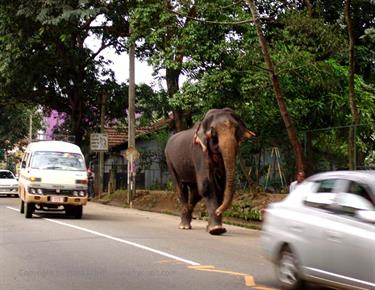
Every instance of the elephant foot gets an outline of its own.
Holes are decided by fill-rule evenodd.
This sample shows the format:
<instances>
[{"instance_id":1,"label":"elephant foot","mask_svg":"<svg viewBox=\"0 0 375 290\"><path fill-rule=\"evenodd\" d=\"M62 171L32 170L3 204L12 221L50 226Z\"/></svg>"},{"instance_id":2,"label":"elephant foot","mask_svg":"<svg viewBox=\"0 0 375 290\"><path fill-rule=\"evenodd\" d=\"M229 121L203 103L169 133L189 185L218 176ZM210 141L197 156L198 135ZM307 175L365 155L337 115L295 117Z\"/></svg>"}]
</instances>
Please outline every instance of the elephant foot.
<instances>
[{"instance_id":1,"label":"elephant foot","mask_svg":"<svg viewBox=\"0 0 375 290\"><path fill-rule=\"evenodd\" d=\"M226 229L220 225L217 225L210 227L211 226L207 226L207 231L212 235L220 235L226 232Z\"/></svg>"},{"instance_id":2,"label":"elephant foot","mask_svg":"<svg viewBox=\"0 0 375 290\"><path fill-rule=\"evenodd\" d=\"M188 230L190 230L192 228L190 224L182 224L182 222L179 226L179 229Z\"/></svg>"}]
</instances>

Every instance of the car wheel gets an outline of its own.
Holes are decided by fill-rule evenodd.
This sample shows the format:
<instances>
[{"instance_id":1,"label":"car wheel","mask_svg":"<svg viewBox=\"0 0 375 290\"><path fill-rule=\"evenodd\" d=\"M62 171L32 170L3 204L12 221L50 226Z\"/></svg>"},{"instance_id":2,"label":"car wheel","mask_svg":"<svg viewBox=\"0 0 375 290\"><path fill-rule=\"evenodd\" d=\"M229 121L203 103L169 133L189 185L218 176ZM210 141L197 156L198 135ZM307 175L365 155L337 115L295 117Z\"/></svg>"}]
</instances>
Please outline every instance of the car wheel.
<instances>
[{"instance_id":1,"label":"car wheel","mask_svg":"<svg viewBox=\"0 0 375 290\"><path fill-rule=\"evenodd\" d=\"M287 246L281 250L278 261L277 266L277 276L279 281L281 285L281 288L287 290L291 290L304 289L304 284L300 276L299 272L298 261L296 256L290 248Z\"/></svg>"},{"instance_id":2,"label":"car wheel","mask_svg":"<svg viewBox=\"0 0 375 290\"><path fill-rule=\"evenodd\" d=\"M20 209L20 213L23 214L24 212L24 202L25 201L21 200Z\"/></svg>"},{"instance_id":3,"label":"car wheel","mask_svg":"<svg viewBox=\"0 0 375 290\"><path fill-rule=\"evenodd\" d=\"M25 218L32 218L32 213L33 215L34 209L35 209L34 204L26 202L25 203L24 207L25 206L24 212L25 214Z\"/></svg>"}]
</instances>

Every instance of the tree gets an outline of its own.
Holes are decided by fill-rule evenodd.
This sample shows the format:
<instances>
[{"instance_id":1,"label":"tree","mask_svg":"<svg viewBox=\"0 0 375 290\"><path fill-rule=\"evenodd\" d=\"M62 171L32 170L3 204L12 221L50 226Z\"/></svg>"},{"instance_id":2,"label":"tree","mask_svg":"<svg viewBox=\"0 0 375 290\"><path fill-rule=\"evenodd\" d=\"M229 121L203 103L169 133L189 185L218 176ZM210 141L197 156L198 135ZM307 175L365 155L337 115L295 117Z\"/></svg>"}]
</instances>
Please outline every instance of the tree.
<instances>
[{"instance_id":1,"label":"tree","mask_svg":"<svg viewBox=\"0 0 375 290\"><path fill-rule=\"evenodd\" d=\"M254 23L256 27L260 45L263 53L264 58L275 93L275 95L280 111L283 120L288 133L289 138L293 148L294 153L296 160L296 165L297 171L304 171L304 164L302 148L297 136L295 128L292 120L289 114L286 106L284 100L281 89L277 74L275 72L274 65L271 59L268 49L267 43L262 31L261 25L256 7L253 0L246 0L249 4L251 11Z\"/></svg>"},{"instance_id":2,"label":"tree","mask_svg":"<svg viewBox=\"0 0 375 290\"><path fill-rule=\"evenodd\" d=\"M103 68L105 61L99 54L104 48L115 45L114 41L122 35L116 32L126 30L127 24L124 19L121 24L116 17L117 11L112 10L112 20L116 18L112 26L108 26L108 21L98 26L95 22L98 16L103 15L103 11L113 8L114 4L103 3L95 1L78 2L74 1L32 1L13 1L0 6L2 15L1 22L1 31L3 36L1 44L3 51L1 61L1 69L4 73L1 82L2 91L10 97L20 102L27 101L36 104L42 104L45 108L67 113L71 131L75 136L75 142L80 145L83 138L86 119L85 115L91 113L85 109L96 107L98 97L106 86L103 78L115 85L112 72ZM93 33L99 33L100 30L103 35L101 45L95 52L86 47L85 42ZM122 24L122 30L118 29Z\"/></svg>"},{"instance_id":3,"label":"tree","mask_svg":"<svg viewBox=\"0 0 375 290\"><path fill-rule=\"evenodd\" d=\"M197 74L209 67L227 54L225 44L228 44L227 38L234 30L230 22L236 19L231 15L240 15L244 14L241 8L230 1L223 0L217 1L155 1L151 0L142 2L131 17L132 29L135 38L139 40L137 50L140 57L148 60L156 69L156 73L165 70L164 76L167 86L167 92L174 114L177 132L192 125L191 118L193 112L189 106L177 100L180 95L180 85L179 81L182 74L188 78L196 79Z\"/></svg>"},{"instance_id":4,"label":"tree","mask_svg":"<svg viewBox=\"0 0 375 290\"><path fill-rule=\"evenodd\" d=\"M14 144L20 143L26 139L30 132L30 115L33 115L31 127L33 136L41 127L42 123L42 115L40 111L35 108L22 104L16 104L8 100L5 104L1 102L0 103L0 148L6 149L10 149L14 148Z\"/></svg>"}]
</instances>

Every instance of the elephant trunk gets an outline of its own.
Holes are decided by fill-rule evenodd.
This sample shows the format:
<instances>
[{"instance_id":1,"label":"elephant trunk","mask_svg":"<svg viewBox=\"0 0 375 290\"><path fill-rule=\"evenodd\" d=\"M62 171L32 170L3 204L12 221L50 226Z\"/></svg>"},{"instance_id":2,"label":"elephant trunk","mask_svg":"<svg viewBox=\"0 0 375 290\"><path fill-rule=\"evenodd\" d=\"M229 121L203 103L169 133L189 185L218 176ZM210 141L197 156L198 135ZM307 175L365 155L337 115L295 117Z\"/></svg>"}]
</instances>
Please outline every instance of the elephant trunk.
<instances>
[{"instance_id":1,"label":"elephant trunk","mask_svg":"<svg viewBox=\"0 0 375 290\"><path fill-rule=\"evenodd\" d=\"M216 215L221 215L224 211L230 207L234 195L235 167L236 157L238 145L237 141L233 135L228 134L223 138L219 138L219 147L223 158L225 170L225 178L226 178L224 194L222 203L215 211Z\"/></svg>"}]
</instances>

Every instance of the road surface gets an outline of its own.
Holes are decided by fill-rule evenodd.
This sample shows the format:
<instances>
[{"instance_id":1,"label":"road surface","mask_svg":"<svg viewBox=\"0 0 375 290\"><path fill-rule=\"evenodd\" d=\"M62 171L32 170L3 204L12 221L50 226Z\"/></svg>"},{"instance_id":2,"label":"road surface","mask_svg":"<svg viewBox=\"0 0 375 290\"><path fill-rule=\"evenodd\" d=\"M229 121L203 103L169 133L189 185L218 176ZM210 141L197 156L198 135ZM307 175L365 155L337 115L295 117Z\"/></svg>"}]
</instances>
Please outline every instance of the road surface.
<instances>
[{"instance_id":1,"label":"road surface","mask_svg":"<svg viewBox=\"0 0 375 290\"><path fill-rule=\"evenodd\" d=\"M227 290L248 289L270 290L277 289L277 285L273 267L262 255L260 244L260 231L231 226L226 226L228 232L221 236L211 236L205 231L206 221L193 220L193 230L178 230L179 217L109 206L91 202L84 207L83 218L79 220L64 217L63 213L35 213L32 219L26 219L19 211L19 198L0 197L0 290L36 289L41 290L94 290L98 289L113 290L128 289L141 290L145 289L160 290L223 289Z\"/></svg>"}]
</instances>

